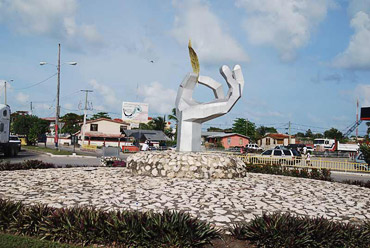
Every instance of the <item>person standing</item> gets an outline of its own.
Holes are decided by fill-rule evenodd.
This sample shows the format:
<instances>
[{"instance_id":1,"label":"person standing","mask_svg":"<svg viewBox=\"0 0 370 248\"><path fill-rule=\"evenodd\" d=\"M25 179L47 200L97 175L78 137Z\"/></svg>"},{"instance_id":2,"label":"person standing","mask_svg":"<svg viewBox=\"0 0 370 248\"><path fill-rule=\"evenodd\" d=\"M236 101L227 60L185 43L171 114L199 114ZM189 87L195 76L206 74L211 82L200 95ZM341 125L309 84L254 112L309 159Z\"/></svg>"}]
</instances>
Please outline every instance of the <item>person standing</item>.
<instances>
[{"instance_id":1,"label":"person standing","mask_svg":"<svg viewBox=\"0 0 370 248\"><path fill-rule=\"evenodd\" d=\"M312 166L311 163L310 158L311 160L311 156L309 151L306 156L306 162L307 166Z\"/></svg>"}]
</instances>

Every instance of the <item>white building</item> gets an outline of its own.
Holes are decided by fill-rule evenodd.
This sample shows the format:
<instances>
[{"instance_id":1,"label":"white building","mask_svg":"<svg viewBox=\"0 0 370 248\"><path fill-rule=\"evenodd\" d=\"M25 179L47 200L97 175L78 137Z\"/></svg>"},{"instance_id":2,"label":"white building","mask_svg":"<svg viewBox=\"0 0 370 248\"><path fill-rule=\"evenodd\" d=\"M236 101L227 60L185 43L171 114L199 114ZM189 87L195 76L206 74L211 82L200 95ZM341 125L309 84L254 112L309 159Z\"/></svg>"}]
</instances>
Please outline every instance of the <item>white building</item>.
<instances>
[{"instance_id":1,"label":"white building","mask_svg":"<svg viewBox=\"0 0 370 248\"><path fill-rule=\"evenodd\" d=\"M125 137L126 137L124 130L130 130L130 124L119 119L115 119L113 120L105 118L99 118L101 119L91 120L87 121L85 126L81 124L81 131L77 134L79 137L79 144L82 144L82 136L83 130L85 133L85 143L83 144L102 146L122 146L127 141Z\"/></svg>"},{"instance_id":2,"label":"white building","mask_svg":"<svg viewBox=\"0 0 370 248\"><path fill-rule=\"evenodd\" d=\"M283 134L273 133L272 133L265 135L265 136L258 140L258 145L264 149L271 149L275 147L276 146L285 146L289 145L289 135ZM295 144L295 137L291 135L290 144Z\"/></svg>"}]
</instances>

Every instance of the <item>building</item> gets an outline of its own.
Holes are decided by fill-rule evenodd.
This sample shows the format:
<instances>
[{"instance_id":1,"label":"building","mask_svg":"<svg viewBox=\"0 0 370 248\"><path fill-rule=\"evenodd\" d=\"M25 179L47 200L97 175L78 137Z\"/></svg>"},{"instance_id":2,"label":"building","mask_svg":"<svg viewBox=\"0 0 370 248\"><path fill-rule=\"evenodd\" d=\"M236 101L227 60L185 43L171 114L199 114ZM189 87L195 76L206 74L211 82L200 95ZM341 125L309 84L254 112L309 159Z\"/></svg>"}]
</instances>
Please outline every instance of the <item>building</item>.
<instances>
[{"instance_id":1,"label":"building","mask_svg":"<svg viewBox=\"0 0 370 248\"><path fill-rule=\"evenodd\" d=\"M231 147L244 147L248 144L250 143L250 138L246 136L240 134L234 133L211 132L210 132L205 132L201 134L204 139L205 139L205 143L206 147L211 145L217 147L215 146L221 145L226 149L230 148Z\"/></svg>"},{"instance_id":2,"label":"building","mask_svg":"<svg viewBox=\"0 0 370 248\"><path fill-rule=\"evenodd\" d=\"M85 129L83 130L83 125L81 125L81 130L75 135L79 135L80 145L82 141L82 133L85 131L85 144L91 145L104 146L122 146L126 142L130 142L130 138L128 140L124 132L124 131L130 129L130 124L119 119L113 119L115 120L104 118L94 120L90 120L86 122Z\"/></svg>"},{"instance_id":3,"label":"building","mask_svg":"<svg viewBox=\"0 0 370 248\"><path fill-rule=\"evenodd\" d=\"M124 130L125 135L129 138L134 138L135 140L135 145L142 145L147 141L149 141L154 147L158 147L163 143L170 140L171 139L167 137L163 131L157 130L147 130L135 129L133 130Z\"/></svg>"},{"instance_id":4,"label":"building","mask_svg":"<svg viewBox=\"0 0 370 248\"><path fill-rule=\"evenodd\" d=\"M289 145L289 135L276 133L272 133L265 135L265 136L258 140L258 145L264 149L271 149L277 146L282 145L280 146L285 146ZM293 136L291 136L290 144L295 144L295 137Z\"/></svg>"}]
</instances>

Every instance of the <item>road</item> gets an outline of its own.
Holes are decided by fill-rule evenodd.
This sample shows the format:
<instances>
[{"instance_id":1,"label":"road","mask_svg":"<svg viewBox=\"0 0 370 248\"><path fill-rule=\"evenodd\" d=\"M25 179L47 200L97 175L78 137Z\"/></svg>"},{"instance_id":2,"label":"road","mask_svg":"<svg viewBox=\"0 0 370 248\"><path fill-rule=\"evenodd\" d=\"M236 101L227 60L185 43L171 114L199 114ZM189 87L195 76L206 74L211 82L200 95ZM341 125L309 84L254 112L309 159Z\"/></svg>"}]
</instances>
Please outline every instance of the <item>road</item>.
<instances>
[{"instance_id":1,"label":"road","mask_svg":"<svg viewBox=\"0 0 370 248\"><path fill-rule=\"evenodd\" d=\"M40 160L44 162L51 163L60 166L68 165L81 166L100 166L100 157L101 155L97 153L87 152L83 153L88 156L82 157L52 157L48 155L27 150L23 149L18 155L17 157L13 158L6 158L2 155L0 155L0 160L7 162L15 163L22 162L26 160ZM361 173L345 172L340 172L332 171L332 176L333 180L338 182L346 180L352 180L369 181L370 179L370 173L366 174ZM121 153L120 157L125 161L130 154L123 154Z\"/></svg>"}]
</instances>

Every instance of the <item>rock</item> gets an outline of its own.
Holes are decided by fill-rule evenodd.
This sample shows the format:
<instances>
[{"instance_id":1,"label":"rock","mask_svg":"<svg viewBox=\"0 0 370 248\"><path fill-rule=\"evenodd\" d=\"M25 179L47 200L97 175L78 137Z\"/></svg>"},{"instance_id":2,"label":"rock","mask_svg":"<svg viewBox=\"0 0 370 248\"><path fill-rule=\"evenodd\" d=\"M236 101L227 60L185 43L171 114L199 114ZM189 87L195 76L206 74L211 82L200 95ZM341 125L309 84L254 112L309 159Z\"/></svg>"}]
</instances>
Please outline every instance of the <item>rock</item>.
<instances>
[{"instance_id":1,"label":"rock","mask_svg":"<svg viewBox=\"0 0 370 248\"><path fill-rule=\"evenodd\" d=\"M152 170L152 174L153 176L157 176L158 175L158 171L159 170L156 169Z\"/></svg>"}]
</instances>

